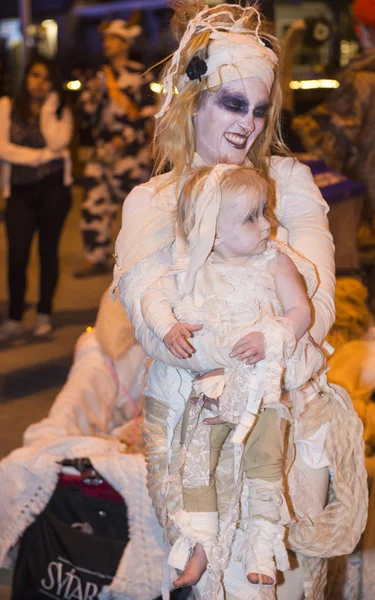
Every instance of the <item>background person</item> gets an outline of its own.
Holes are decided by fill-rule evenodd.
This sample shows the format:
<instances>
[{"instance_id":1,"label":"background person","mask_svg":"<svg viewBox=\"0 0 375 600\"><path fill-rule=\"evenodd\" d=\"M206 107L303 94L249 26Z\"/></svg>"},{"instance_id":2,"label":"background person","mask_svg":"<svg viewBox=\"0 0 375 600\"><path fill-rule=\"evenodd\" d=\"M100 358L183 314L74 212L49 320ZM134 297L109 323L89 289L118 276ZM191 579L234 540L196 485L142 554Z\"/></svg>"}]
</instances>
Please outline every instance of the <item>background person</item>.
<instances>
[{"instance_id":1,"label":"background person","mask_svg":"<svg viewBox=\"0 0 375 600\"><path fill-rule=\"evenodd\" d=\"M0 326L0 341L21 335L24 331L22 320L26 287L26 273L32 239L35 232L39 233L40 284L40 294L33 334L38 337L50 334L53 328L51 318L53 297L59 276L58 247L62 229L71 204L70 186L72 182L70 154L68 148L73 132L73 121L71 111L64 101L62 93L62 80L56 64L41 57L36 57L27 68L20 92L14 101L7 97L0 99L0 152L3 193L7 201L5 218L8 247L9 316Z\"/></svg>"},{"instance_id":2,"label":"background person","mask_svg":"<svg viewBox=\"0 0 375 600\"><path fill-rule=\"evenodd\" d=\"M88 83L80 98L78 110L79 119L87 128L91 128L95 146L92 157L85 166L83 181L84 193L81 216L81 227L86 263L84 267L75 272L76 278L102 274L108 272L107 260L111 253L111 228L119 207L126 196L134 186L146 180L150 174L150 153L148 145L150 134L151 118L154 112L152 93L149 87L152 78L150 74L141 75L145 70L143 65L128 58L128 53L131 42L142 32L139 26L128 26L125 21L116 20L109 23L103 30L103 50L109 64L103 66Z\"/></svg>"}]
</instances>

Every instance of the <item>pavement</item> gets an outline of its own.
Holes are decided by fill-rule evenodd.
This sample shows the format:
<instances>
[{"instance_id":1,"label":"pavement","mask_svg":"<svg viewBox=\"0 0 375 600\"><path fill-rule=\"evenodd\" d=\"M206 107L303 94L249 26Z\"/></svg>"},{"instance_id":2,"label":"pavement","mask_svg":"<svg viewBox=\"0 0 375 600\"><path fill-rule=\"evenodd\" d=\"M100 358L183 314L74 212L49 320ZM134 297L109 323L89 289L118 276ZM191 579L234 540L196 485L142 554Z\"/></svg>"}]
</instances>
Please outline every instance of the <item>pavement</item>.
<instances>
[{"instance_id":1,"label":"pavement","mask_svg":"<svg viewBox=\"0 0 375 600\"><path fill-rule=\"evenodd\" d=\"M64 382L72 362L74 346L78 337L86 328L94 324L101 295L111 282L111 274L79 280L73 278L72 272L81 266L83 261L81 240L79 230L79 209L81 198L81 189L76 186L73 190L73 206L64 229L60 249L61 275L55 299L54 321L56 329L52 340L42 342L33 340L30 333L35 317L35 306L38 299L38 267L37 244L34 240L28 272L29 283L26 300L28 308L25 314L25 325L29 329L24 337L10 344L0 344L0 459L22 444L22 435L27 426L47 416L50 406ZM1 218L2 209L0 202L0 318L5 318L7 306L5 226ZM9 600L11 592L11 571L0 570L0 600ZM119 225L117 220L114 235L116 235Z\"/></svg>"}]
</instances>

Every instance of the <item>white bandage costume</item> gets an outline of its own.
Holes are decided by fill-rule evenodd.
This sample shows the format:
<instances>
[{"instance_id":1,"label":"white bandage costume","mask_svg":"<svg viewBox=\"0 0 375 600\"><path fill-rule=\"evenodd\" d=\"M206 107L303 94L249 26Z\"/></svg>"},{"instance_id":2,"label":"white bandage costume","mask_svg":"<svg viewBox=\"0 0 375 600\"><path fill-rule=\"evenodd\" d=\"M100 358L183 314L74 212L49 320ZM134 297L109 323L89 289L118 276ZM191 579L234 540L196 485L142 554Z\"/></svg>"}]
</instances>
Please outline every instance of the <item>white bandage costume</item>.
<instances>
[{"instance_id":1,"label":"white bandage costume","mask_svg":"<svg viewBox=\"0 0 375 600\"><path fill-rule=\"evenodd\" d=\"M324 363L323 355L306 333L297 343L291 323L284 317L270 265L277 269L279 252L291 256L305 277L306 286L311 297L318 287L314 267L280 242L270 242L265 252L248 257L245 265L215 264L210 253L215 241L216 223L221 201L220 176L235 166L217 165L209 175L195 207L194 226L186 241L181 234L177 238L175 264L152 286L142 296L142 311L146 323L161 342L177 321L204 325L193 341L197 351L188 359L175 359L172 355L167 363L189 369L194 375L224 367L224 374L194 381L192 395L220 398L219 413L223 420L237 425L230 442L242 445L236 452L239 456L234 477L240 487L238 479L244 443L256 420L261 408L275 408L280 416L290 420L289 409L280 400L282 381L288 389L301 387ZM283 525L290 519L283 493L282 473L280 468L278 480L265 482L262 477L251 481L253 497L266 496L266 502L258 501L256 512L258 526L248 527L248 546L253 548L257 538L264 540L257 544L257 556L248 557L249 551L244 553L246 570L249 564L257 572L261 568L276 582L273 555L278 553L277 564L286 569L288 562L285 553L280 550L283 544ZM203 488L204 494L211 478L210 429L203 421L204 413L199 405L187 407L189 423L184 429L181 462L183 466L183 488ZM180 527L181 534L171 552L170 565L181 568L197 542L202 543L212 567L216 563L211 551L228 554L228 548L218 548L217 512L205 512L203 520L200 512L190 512L191 528L187 527L185 514L173 515L174 522ZM265 339L265 359L253 365L230 358L229 353L237 341L251 331L263 332ZM310 368L303 371L304 380L299 377L297 365L302 359ZM233 528L238 510L238 498L231 511L231 524ZM209 522L213 533L202 541L202 529L206 532ZM275 431L275 445L281 451L280 466L282 461L282 446ZM225 530L220 537L226 543L232 538ZM273 475L274 453L268 448ZM216 503L206 501L210 510L217 511ZM158 343L152 356L160 356ZM274 420L268 422L268 428L277 424ZM251 451L246 458L251 461ZM263 472L267 478L266 464Z\"/></svg>"},{"instance_id":2,"label":"white bandage costume","mask_svg":"<svg viewBox=\"0 0 375 600\"><path fill-rule=\"evenodd\" d=\"M297 554L303 573L303 592L306 600L323 600L326 575L326 557L352 552L366 521L367 493L366 473L363 460L362 427L346 392L337 386L328 387L324 368L301 388L292 392L292 426L289 431L286 467L290 507L296 516L296 521L289 527L288 544ZM116 262L113 287L119 286L120 298L133 324L137 338L150 356L154 353L155 337L144 322L141 308L141 297L148 288L173 265L176 249L175 215L177 194L176 183L169 172L133 189L123 206L122 228L116 243ZM309 169L291 158L274 156L269 159L269 175L274 180L276 189L276 215L279 225L276 239L289 243L292 249L315 265L318 272L318 288L313 298L314 320L310 333L317 345L322 343L334 321L334 262L332 238L328 229L327 215L328 208L313 180ZM157 340L161 353L150 367L146 392L146 453L148 464L148 487L158 517L166 529L167 539L173 544L179 536L179 531L167 516L182 510L182 498L178 459L182 415L192 390L193 375L186 370L165 364L161 341ZM240 18L236 23L231 14L232 22L227 21L220 29L220 37L227 51L215 62L223 82L250 76L259 77L267 84L274 57L257 35L244 28ZM223 580L225 592L232 600L247 600L276 597L273 588L253 591L245 576L243 566L236 560L243 547L251 491L245 478L241 501L241 519L236 530ZM220 523L227 517L233 492L234 444L224 444L216 474ZM177 53L181 51L192 36L201 31L219 32L211 23L211 12L208 8L190 22ZM164 83L167 92L162 110L167 111L176 85L194 85L194 82L177 81L171 70ZM328 465L332 474L330 502L325 509L326 498L325 473ZM293 585L287 591L287 600L298 599ZM205 164L197 154L187 167ZM253 61L255 54L263 53L263 63L257 60L257 72ZM207 67L215 42L213 38L208 47ZM301 362L299 366L300 376L310 366ZM175 54L173 66L177 75L179 56ZM229 8L224 5L219 9L229 14Z\"/></svg>"}]
</instances>

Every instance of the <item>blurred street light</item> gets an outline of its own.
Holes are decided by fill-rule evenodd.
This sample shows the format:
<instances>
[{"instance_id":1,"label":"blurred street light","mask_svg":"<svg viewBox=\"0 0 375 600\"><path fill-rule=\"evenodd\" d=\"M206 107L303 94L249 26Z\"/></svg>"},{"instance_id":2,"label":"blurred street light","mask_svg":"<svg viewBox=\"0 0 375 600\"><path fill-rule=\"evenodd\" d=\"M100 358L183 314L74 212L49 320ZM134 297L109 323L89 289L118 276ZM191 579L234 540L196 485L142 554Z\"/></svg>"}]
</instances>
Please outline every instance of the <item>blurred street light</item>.
<instances>
[{"instance_id":1,"label":"blurred street light","mask_svg":"<svg viewBox=\"0 0 375 600\"><path fill-rule=\"evenodd\" d=\"M303 89L301 90L322 89L333 89L337 88L341 85L337 80L329 79L314 79L310 80L293 80L290 82L289 87L294 90L298 90Z\"/></svg>"},{"instance_id":2,"label":"blurred street light","mask_svg":"<svg viewBox=\"0 0 375 600\"><path fill-rule=\"evenodd\" d=\"M65 85L66 89L70 90L71 91L78 91L82 88L82 84L81 81L77 80L71 80L73 81L68 81Z\"/></svg>"}]
</instances>

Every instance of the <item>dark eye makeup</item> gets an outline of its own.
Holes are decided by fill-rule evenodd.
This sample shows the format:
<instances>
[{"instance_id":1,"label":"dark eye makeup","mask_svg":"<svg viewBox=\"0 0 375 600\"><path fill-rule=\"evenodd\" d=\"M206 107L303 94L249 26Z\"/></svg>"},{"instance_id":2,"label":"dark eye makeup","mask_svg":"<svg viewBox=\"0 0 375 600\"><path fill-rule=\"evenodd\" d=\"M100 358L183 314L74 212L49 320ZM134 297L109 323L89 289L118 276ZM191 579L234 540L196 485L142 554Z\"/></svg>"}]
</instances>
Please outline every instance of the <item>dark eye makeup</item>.
<instances>
[{"instance_id":1,"label":"dark eye makeup","mask_svg":"<svg viewBox=\"0 0 375 600\"><path fill-rule=\"evenodd\" d=\"M249 109L249 103L247 99L243 95L229 94L228 92L224 92L219 98L218 102L221 107L232 112L246 114Z\"/></svg>"},{"instance_id":2,"label":"dark eye makeup","mask_svg":"<svg viewBox=\"0 0 375 600\"><path fill-rule=\"evenodd\" d=\"M254 116L257 118L265 118L267 112L269 108L269 103L262 105L255 108L254 112Z\"/></svg>"},{"instance_id":3,"label":"dark eye makeup","mask_svg":"<svg viewBox=\"0 0 375 600\"><path fill-rule=\"evenodd\" d=\"M220 107L231 112L241 114L247 114L250 107L248 99L241 94L232 94L225 91L218 97L218 103ZM254 112L254 117L257 118L264 119L269 108L269 103L265 103L255 107Z\"/></svg>"}]
</instances>

